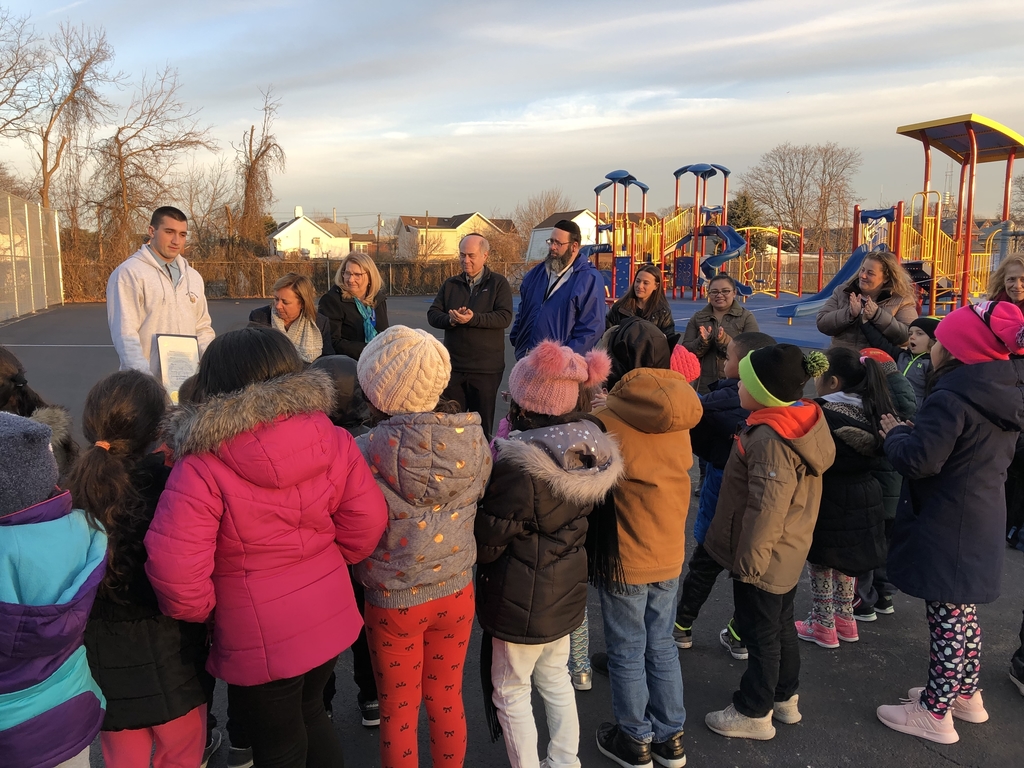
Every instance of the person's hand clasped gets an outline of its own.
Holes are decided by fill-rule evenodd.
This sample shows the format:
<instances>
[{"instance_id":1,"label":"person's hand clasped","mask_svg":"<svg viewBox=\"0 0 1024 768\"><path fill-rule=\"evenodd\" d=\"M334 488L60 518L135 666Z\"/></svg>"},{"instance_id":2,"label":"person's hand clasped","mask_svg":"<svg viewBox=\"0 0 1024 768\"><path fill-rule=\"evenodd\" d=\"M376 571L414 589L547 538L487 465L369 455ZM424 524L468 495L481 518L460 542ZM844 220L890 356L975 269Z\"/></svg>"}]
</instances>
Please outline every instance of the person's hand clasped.
<instances>
[{"instance_id":1,"label":"person's hand clasped","mask_svg":"<svg viewBox=\"0 0 1024 768\"><path fill-rule=\"evenodd\" d=\"M865 321L869 321L874 320L879 308L876 302L872 299L868 297L863 297L863 314Z\"/></svg>"},{"instance_id":2,"label":"person's hand clasped","mask_svg":"<svg viewBox=\"0 0 1024 768\"><path fill-rule=\"evenodd\" d=\"M465 307L460 307L462 308L449 310L449 316L453 324L465 324L472 320L474 313L469 309Z\"/></svg>"},{"instance_id":3,"label":"person's hand clasped","mask_svg":"<svg viewBox=\"0 0 1024 768\"><path fill-rule=\"evenodd\" d=\"M712 328L708 326L700 326L698 329L702 340L706 342L711 340Z\"/></svg>"},{"instance_id":4,"label":"person's hand clasped","mask_svg":"<svg viewBox=\"0 0 1024 768\"><path fill-rule=\"evenodd\" d=\"M849 296L849 306L850 312L853 317L859 317L862 310L862 305L861 298L858 294L850 292Z\"/></svg>"}]
</instances>

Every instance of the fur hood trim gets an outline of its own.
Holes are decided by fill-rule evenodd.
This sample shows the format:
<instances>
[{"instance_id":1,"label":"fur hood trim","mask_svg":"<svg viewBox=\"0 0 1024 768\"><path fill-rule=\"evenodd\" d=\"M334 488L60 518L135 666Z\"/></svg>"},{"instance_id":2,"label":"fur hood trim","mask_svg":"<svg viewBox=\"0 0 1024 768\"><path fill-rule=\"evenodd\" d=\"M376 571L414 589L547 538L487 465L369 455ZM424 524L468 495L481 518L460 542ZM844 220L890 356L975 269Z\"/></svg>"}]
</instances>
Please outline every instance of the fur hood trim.
<instances>
[{"instance_id":1,"label":"fur hood trim","mask_svg":"<svg viewBox=\"0 0 1024 768\"><path fill-rule=\"evenodd\" d=\"M72 419L70 412L62 406L44 406L35 410L31 415L31 419L50 428L52 433L51 442L55 444L63 443L71 437Z\"/></svg>"},{"instance_id":2,"label":"fur hood trim","mask_svg":"<svg viewBox=\"0 0 1024 768\"><path fill-rule=\"evenodd\" d=\"M604 454L609 458L604 465L591 469L567 469L557 464L552 456L542 448L527 441L495 439L499 459L507 460L524 471L532 477L540 479L547 483L555 495L570 503L578 505L597 504L618 484L625 474L624 462L617 444L611 437L602 434L598 436L599 447L598 454Z\"/></svg>"},{"instance_id":3,"label":"fur hood trim","mask_svg":"<svg viewBox=\"0 0 1024 768\"><path fill-rule=\"evenodd\" d=\"M868 457L875 457L879 455L877 443L873 435L867 430L857 427L851 425L840 427L834 431L835 436L851 447L856 452Z\"/></svg>"},{"instance_id":4,"label":"fur hood trim","mask_svg":"<svg viewBox=\"0 0 1024 768\"><path fill-rule=\"evenodd\" d=\"M289 417L305 413L319 412L330 413L334 405L335 391L331 376L323 370L308 369L303 371L252 384L240 390L215 397L199 405L186 405L172 411L164 422L164 434L176 460L188 455L212 452L224 442L280 417Z\"/></svg>"}]
</instances>

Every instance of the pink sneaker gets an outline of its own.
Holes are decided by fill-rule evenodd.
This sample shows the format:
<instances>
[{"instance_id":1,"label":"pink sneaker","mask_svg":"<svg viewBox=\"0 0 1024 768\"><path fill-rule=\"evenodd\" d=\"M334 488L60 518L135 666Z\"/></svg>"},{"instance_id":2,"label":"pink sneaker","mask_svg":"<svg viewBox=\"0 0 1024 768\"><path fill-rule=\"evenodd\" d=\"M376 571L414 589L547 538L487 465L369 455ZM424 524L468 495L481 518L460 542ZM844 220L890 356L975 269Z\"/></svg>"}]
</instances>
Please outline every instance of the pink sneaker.
<instances>
[{"instance_id":1,"label":"pink sneaker","mask_svg":"<svg viewBox=\"0 0 1024 768\"><path fill-rule=\"evenodd\" d=\"M839 640L846 642L859 642L859 634L856 620L843 618L838 615L834 616L835 629Z\"/></svg>"},{"instance_id":2,"label":"pink sneaker","mask_svg":"<svg viewBox=\"0 0 1024 768\"><path fill-rule=\"evenodd\" d=\"M977 689L970 698L956 697L951 707L953 717L968 722L978 724L988 721L989 715L985 707L981 694L981 689ZM925 687L915 687L908 690L906 701L918 702Z\"/></svg>"},{"instance_id":3,"label":"pink sneaker","mask_svg":"<svg viewBox=\"0 0 1024 768\"><path fill-rule=\"evenodd\" d=\"M823 648L834 649L839 647L839 642L837 632L835 628L826 628L809 617L807 620L795 622L796 631L799 639L815 643Z\"/></svg>"},{"instance_id":4,"label":"pink sneaker","mask_svg":"<svg viewBox=\"0 0 1024 768\"><path fill-rule=\"evenodd\" d=\"M910 701L897 705L885 705L877 708L876 713L879 720L888 727L899 732L942 744L954 744L960 739L955 729L951 713L947 713L941 720L936 718L917 701Z\"/></svg>"}]
</instances>

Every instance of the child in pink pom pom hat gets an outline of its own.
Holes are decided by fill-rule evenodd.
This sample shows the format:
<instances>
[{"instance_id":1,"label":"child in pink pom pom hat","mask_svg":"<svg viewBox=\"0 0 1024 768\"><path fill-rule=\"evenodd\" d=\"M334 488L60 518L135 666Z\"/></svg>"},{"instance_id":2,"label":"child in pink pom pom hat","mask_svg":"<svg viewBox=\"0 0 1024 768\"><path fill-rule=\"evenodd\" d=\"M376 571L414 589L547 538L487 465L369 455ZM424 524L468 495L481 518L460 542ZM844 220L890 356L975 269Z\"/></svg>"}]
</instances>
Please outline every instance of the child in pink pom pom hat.
<instances>
[{"instance_id":1,"label":"child in pink pom pom hat","mask_svg":"<svg viewBox=\"0 0 1024 768\"><path fill-rule=\"evenodd\" d=\"M959 740L954 720L983 724L988 718L979 686L981 634L976 605L996 601L1001 589L1006 514L1004 482L1024 420L1024 317L1013 302L985 302L955 310L940 321L930 353L934 368L923 402L912 423L882 416L885 455L905 480L893 530L887 566L888 578L901 592L924 600L931 641L926 686L911 688L900 704L879 706L876 716L891 729L945 745Z\"/></svg>"},{"instance_id":2,"label":"child in pink pom pom hat","mask_svg":"<svg viewBox=\"0 0 1024 768\"><path fill-rule=\"evenodd\" d=\"M497 458L475 521L477 552L477 614L483 630L481 669L492 739L503 731L512 766L538 766L537 734L531 702L532 678L544 702L549 730L546 763L553 766L579 766L578 751L580 732L573 684L569 673L570 634L583 623L587 599L587 556L584 548L590 512L620 480L624 466L616 443L604 434L601 424L576 409L583 388L596 388L609 375L610 359L597 349L582 356L552 341L543 341L514 366L510 376L509 439L495 438Z\"/></svg>"}]
</instances>

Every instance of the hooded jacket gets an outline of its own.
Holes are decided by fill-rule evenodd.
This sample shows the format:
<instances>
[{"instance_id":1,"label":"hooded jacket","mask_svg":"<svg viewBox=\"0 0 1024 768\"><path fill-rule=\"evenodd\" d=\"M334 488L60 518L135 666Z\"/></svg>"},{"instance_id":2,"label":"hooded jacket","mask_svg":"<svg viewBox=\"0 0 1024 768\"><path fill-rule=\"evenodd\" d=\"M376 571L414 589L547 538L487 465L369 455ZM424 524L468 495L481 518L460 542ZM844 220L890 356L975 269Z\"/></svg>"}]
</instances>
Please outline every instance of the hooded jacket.
<instances>
[{"instance_id":1,"label":"hooded jacket","mask_svg":"<svg viewBox=\"0 0 1024 768\"><path fill-rule=\"evenodd\" d=\"M905 478L890 545L887 569L890 580L902 591L925 600L959 604L992 603L1000 594L1006 515L1004 484L1020 429L1024 424L1024 360L1015 359L961 366L941 376L915 416L913 428L899 425L888 433L883 447L891 463Z\"/></svg>"},{"instance_id":2,"label":"hooded jacket","mask_svg":"<svg viewBox=\"0 0 1024 768\"><path fill-rule=\"evenodd\" d=\"M368 558L355 567L355 576L366 588L366 601L381 608L403 609L454 594L470 583L477 552L473 532L475 510L491 473L492 460L478 413L447 414L427 412L398 415L378 424L357 441L387 502L388 524L386 532Z\"/></svg>"},{"instance_id":3,"label":"hooded jacket","mask_svg":"<svg viewBox=\"0 0 1024 768\"><path fill-rule=\"evenodd\" d=\"M748 416L746 427L738 437L725 469L718 504L704 543L705 550L736 579L773 594L785 594L797 585L811 545L821 497L823 474L835 460L835 445L820 407L811 401L801 401L800 405L759 409Z\"/></svg>"},{"instance_id":4,"label":"hooded jacket","mask_svg":"<svg viewBox=\"0 0 1024 768\"><path fill-rule=\"evenodd\" d=\"M73 509L69 491L0 518L0 721L0 763L6 768L52 768L86 749L98 734L104 717L105 699L90 673L83 641L87 618L105 572L107 537L88 523L85 512Z\"/></svg>"},{"instance_id":5,"label":"hooded jacket","mask_svg":"<svg viewBox=\"0 0 1024 768\"><path fill-rule=\"evenodd\" d=\"M847 346L858 350L874 345L865 334L861 316L852 316L849 306L849 295L859 290L859 277L854 277L851 281L836 288L832 296L828 298L816 317L818 331L833 338L833 345ZM868 322L893 344L900 345L906 342L909 337L909 323L918 318L915 296L906 297L891 293L891 286L887 283L882 289L876 301L878 308L876 315Z\"/></svg>"},{"instance_id":6,"label":"hooded jacket","mask_svg":"<svg viewBox=\"0 0 1024 768\"><path fill-rule=\"evenodd\" d=\"M114 346L120 360L120 370L132 369L152 374L159 379L161 375L156 336L160 334L196 336L201 355L214 337L202 276L180 255L174 260L181 272L177 285L173 285L165 263L145 245L110 273L106 290L108 324Z\"/></svg>"},{"instance_id":7,"label":"hooded jacket","mask_svg":"<svg viewBox=\"0 0 1024 768\"><path fill-rule=\"evenodd\" d=\"M592 421L580 420L512 434L509 439L495 439L498 458L484 496L478 508L475 531L478 550L477 591L477 614L484 631L502 640L522 644L542 644L564 637L582 624L587 600L587 556L584 546L588 528L587 516L619 480L624 464L616 445Z\"/></svg>"},{"instance_id":8,"label":"hooded jacket","mask_svg":"<svg viewBox=\"0 0 1024 768\"><path fill-rule=\"evenodd\" d=\"M516 359L521 359L542 340L554 340L581 355L593 348L605 330L605 298L604 282L601 274L585 255L578 254L568 274L558 288L545 300L549 285L546 262L542 261L532 268L523 279L520 289L520 303L508 338L513 345Z\"/></svg>"},{"instance_id":9,"label":"hooded jacket","mask_svg":"<svg viewBox=\"0 0 1024 768\"><path fill-rule=\"evenodd\" d=\"M167 442L177 459L145 539L148 556L146 571L163 614L192 623L215 618L208 672L230 684L249 686L301 675L334 657L353 643L362 625L346 565L362 561L375 547L386 527L386 505L349 433L331 423L325 412L334 406L334 391L327 373L309 369L249 386L173 412L167 420Z\"/></svg>"},{"instance_id":10,"label":"hooded jacket","mask_svg":"<svg viewBox=\"0 0 1024 768\"><path fill-rule=\"evenodd\" d=\"M593 412L619 444L625 467L625 474L612 493L617 524L618 555L625 584L647 584L679 578L684 560L686 521L691 496L689 470L693 461L688 430L698 423L702 412L699 398L681 374L666 369L638 368L624 375L608 394L605 407Z\"/></svg>"},{"instance_id":11,"label":"hooded jacket","mask_svg":"<svg viewBox=\"0 0 1024 768\"><path fill-rule=\"evenodd\" d=\"M709 304L695 313L688 322L682 341L683 346L701 360L701 374L695 385L699 394L707 394L711 383L723 378L728 345L732 338L742 333L760 331L755 315L741 305L739 301L734 300L720 323L715 319L713 307ZM711 327L711 334L709 340L704 340L699 331L700 327ZM720 328L725 330L725 338L720 342L717 337Z\"/></svg>"},{"instance_id":12,"label":"hooded jacket","mask_svg":"<svg viewBox=\"0 0 1024 768\"><path fill-rule=\"evenodd\" d=\"M61 406L43 406L36 409L29 418L50 428L52 437L50 443L56 460L61 481L68 475L79 453L79 448L72 435L72 418L68 409Z\"/></svg>"},{"instance_id":13,"label":"hooded jacket","mask_svg":"<svg viewBox=\"0 0 1024 768\"><path fill-rule=\"evenodd\" d=\"M884 565L886 557L885 516L883 489L876 472L884 467L891 469L876 443L876 435L867 421L858 397L835 392L818 400L835 443L835 461L822 475L822 495L811 547L806 560L816 565L833 568L851 576L857 576Z\"/></svg>"}]
</instances>

